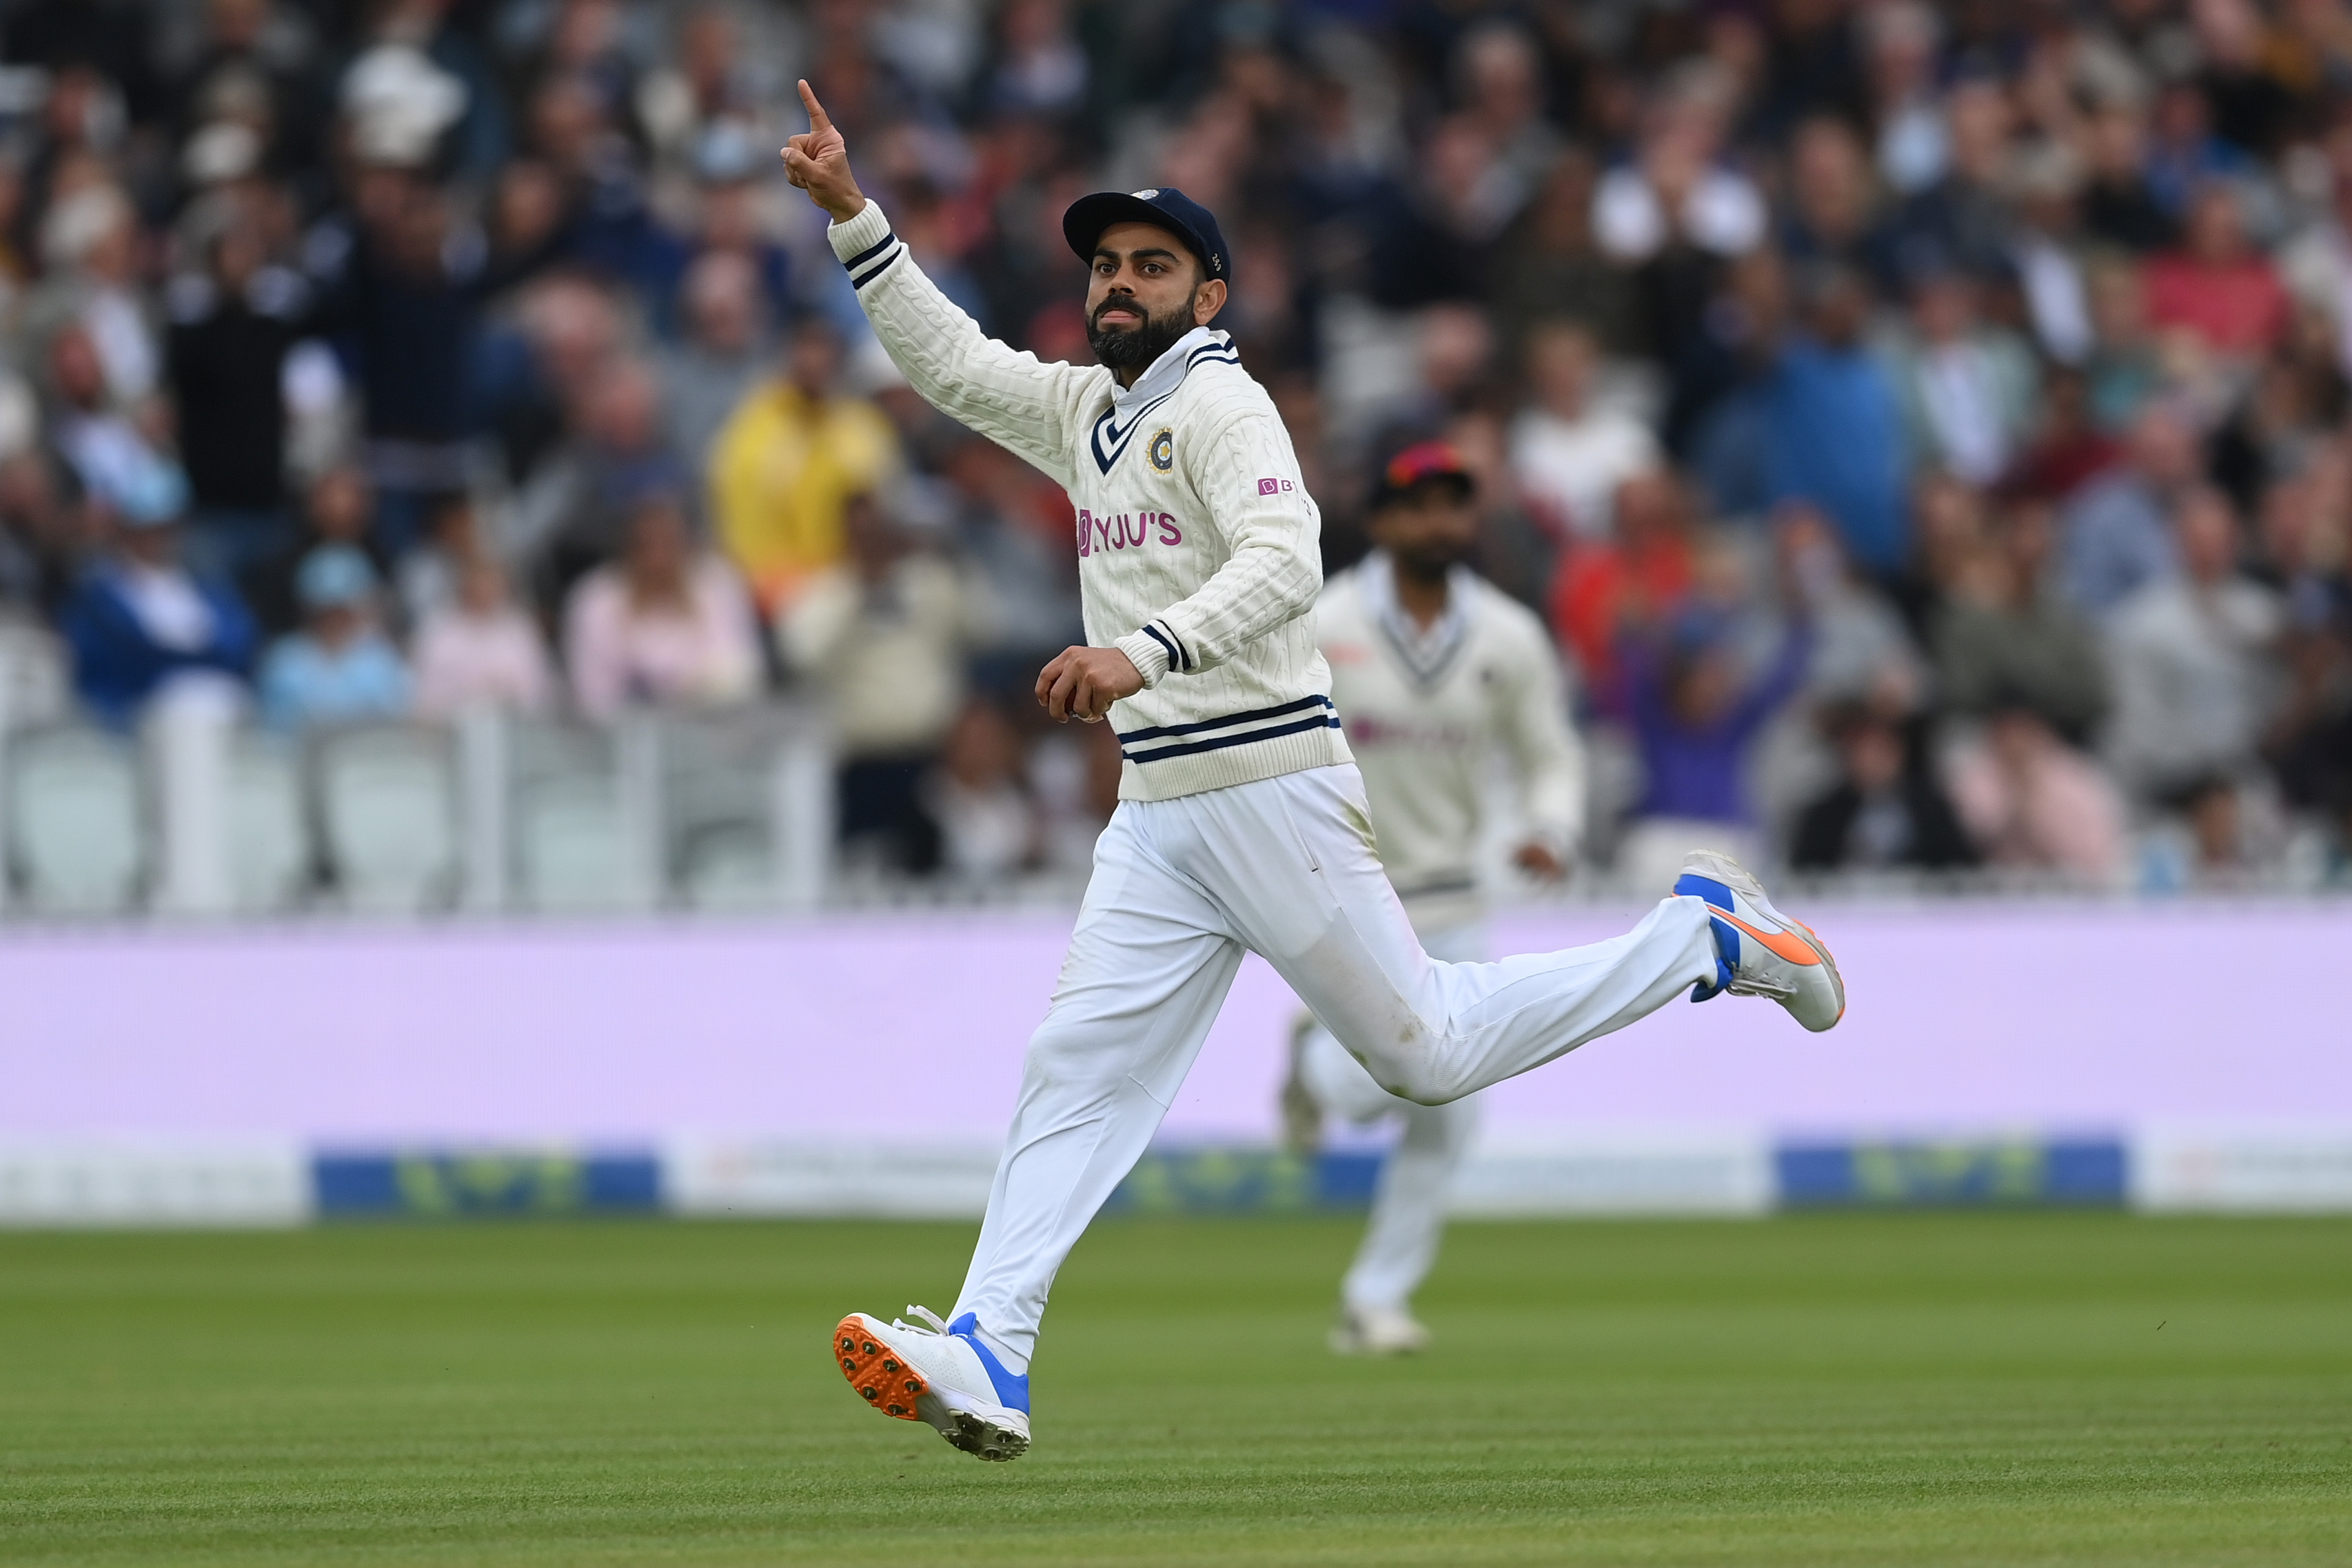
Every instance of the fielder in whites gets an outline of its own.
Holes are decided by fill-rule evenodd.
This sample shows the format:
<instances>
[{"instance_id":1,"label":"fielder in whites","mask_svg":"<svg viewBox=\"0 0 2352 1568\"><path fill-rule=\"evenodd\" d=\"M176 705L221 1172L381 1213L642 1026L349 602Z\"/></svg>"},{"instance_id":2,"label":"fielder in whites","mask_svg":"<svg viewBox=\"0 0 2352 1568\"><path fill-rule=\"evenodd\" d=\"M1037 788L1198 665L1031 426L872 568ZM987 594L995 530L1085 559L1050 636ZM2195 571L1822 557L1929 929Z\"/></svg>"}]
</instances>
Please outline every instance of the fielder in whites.
<instances>
[{"instance_id":1,"label":"fielder in whites","mask_svg":"<svg viewBox=\"0 0 2352 1568\"><path fill-rule=\"evenodd\" d=\"M1487 770L1499 752L1515 764L1524 833L1512 857L1522 869L1549 881L1564 877L1581 833L1584 782L1581 755L1568 722L1560 668L1540 621L1465 565L1477 540L1474 478L1456 452L1430 442L1402 450L1383 467L1372 501L1370 556L1326 585L1316 612L1317 642L1329 669L1331 693L1362 778L1381 860L1427 956L1460 964L1490 957L1475 861L1485 821ZM1365 1236L1342 1283L1340 1311L1328 1342L1340 1354L1385 1354L1421 1350L1428 1340L1409 1302L1436 1259L1452 1179L1475 1130L1476 1095L1427 1106L1389 1093L1325 1026L1310 1021L1296 1038L1284 1103L1299 1144L1318 1135L1327 1113L1358 1124L1395 1118L1403 1124L1381 1172Z\"/></svg>"},{"instance_id":2,"label":"fielder in whites","mask_svg":"<svg viewBox=\"0 0 2352 1568\"><path fill-rule=\"evenodd\" d=\"M1584 948L1474 965L1434 962L1424 952L1378 860L1361 779L1334 711L1310 617L1320 587L1319 518L1275 406L1213 321L1227 298L1231 258L1213 215L1171 188L1082 197L1063 217L1064 236L1091 268L1085 309L1097 367L1049 364L989 339L924 276L852 175L844 139L803 82L812 128L783 150L788 173L831 217L830 239L882 344L919 394L1055 479L1074 505L1087 637L1042 670L1035 694L1055 720L1110 721L1124 756L1119 805L1098 841L1091 880L1046 1017L1030 1041L1018 1100L971 1266L949 1318L910 1307L914 1325L854 1313L840 1322L833 1350L856 1391L885 1414L928 1422L956 1447L987 1459L1016 1458L1031 1443L1028 1365L1054 1274L1092 1217L1145 1149L1200 1048L1246 949L1260 952L1384 1090L1421 1104L1442 1104L1552 1060L1688 992L1771 996L1811 1029L1831 1028L1843 1010L1843 986L1817 938L1772 909L1756 880L1721 856L1696 860L1670 895L1626 936Z\"/></svg>"}]
</instances>

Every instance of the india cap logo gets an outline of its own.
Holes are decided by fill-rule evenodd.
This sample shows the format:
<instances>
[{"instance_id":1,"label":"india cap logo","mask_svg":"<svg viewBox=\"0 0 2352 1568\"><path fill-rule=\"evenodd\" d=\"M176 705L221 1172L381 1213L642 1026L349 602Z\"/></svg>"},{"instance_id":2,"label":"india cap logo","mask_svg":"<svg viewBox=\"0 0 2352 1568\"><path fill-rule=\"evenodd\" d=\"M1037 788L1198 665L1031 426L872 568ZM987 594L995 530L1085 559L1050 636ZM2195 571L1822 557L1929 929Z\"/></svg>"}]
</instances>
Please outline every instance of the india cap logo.
<instances>
[{"instance_id":1,"label":"india cap logo","mask_svg":"<svg viewBox=\"0 0 2352 1568\"><path fill-rule=\"evenodd\" d=\"M1163 427L1155 434L1148 448L1149 461L1156 470L1165 473L1172 469L1172 430Z\"/></svg>"}]
</instances>

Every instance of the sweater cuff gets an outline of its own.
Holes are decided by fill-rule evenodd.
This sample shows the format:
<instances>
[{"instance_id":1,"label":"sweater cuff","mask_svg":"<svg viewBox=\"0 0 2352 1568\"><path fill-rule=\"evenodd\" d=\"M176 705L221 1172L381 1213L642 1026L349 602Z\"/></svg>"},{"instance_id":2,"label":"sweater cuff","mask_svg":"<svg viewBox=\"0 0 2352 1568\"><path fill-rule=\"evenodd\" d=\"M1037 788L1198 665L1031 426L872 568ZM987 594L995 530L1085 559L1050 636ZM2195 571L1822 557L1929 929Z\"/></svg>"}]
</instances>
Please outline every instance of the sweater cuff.
<instances>
[{"instance_id":1,"label":"sweater cuff","mask_svg":"<svg viewBox=\"0 0 2352 1568\"><path fill-rule=\"evenodd\" d=\"M836 256L846 265L892 234L888 221L877 203L869 197L864 208L848 221L828 225L827 235Z\"/></svg>"},{"instance_id":2,"label":"sweater cuff","mask_svg":"<svg viewBox=\"0 0 2352 1568\"><path fill-rule=\"evenodd\" d=\"M1127 655L1140 675L1146 689L1155 688L1170 669L1169 649L1148 631L1139 631L1116 642L1113 645Z\"/></svg>"}]
</instances>

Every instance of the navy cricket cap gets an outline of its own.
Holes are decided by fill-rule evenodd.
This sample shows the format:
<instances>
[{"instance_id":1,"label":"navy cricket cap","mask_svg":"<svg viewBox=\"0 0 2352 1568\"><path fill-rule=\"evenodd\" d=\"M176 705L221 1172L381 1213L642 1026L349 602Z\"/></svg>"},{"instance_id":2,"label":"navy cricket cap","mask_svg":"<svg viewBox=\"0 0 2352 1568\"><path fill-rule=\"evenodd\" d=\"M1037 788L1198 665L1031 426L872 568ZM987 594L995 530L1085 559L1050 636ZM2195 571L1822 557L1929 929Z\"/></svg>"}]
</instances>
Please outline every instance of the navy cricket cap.
<instances>
[{"instance_id":1,"label":"navy cricket cap","mask_svg":"<svg viewBox=\"0 0 2352 1568\"><path fill-rule=\"evenodd\" d=\"M1178 235L1202 263L1206 277L1230 283L1233 264L1216 219L1208 210L1173 187L1156 187L1130 193L1098 193L1080 198L1066 210L1062 223L1066 242L1081 259L1091 262L1097 241L1108 228L1124 221L1154 225Z\"/></svg>"}]
</instances>

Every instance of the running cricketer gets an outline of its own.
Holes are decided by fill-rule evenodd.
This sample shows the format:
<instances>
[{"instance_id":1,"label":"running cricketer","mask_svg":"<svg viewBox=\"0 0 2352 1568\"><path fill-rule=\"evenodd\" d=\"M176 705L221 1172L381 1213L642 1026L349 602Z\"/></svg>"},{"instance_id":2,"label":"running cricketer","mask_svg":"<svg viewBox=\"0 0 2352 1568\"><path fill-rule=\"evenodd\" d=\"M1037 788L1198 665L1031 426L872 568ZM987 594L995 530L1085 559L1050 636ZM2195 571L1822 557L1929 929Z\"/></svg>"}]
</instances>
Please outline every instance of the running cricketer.
<instances>
[{"instance_id":1,"label":"running cricketer","mask_svg":"<svg viewBox=\"0 0 2352 1568\"><path fill-rule=\"evenodd\" d=\"M1648 1014L1680 992L1769 995L1815 1030L1836 1023L1845 1000L1828 953L1807 929L1773 910L1758 882L1725 856L1696 855L1670 895L1626 936L1580 949L1470 965L1433 962L1424 953L1378 860L1361 780L1334 711L1310 617L1319 589L1318 517L1274 404L1213 321L1227 298L1231 258L1213 214L1171 188L1084 196L1063 215L1064 236L1091 269L1085 307L1097 367L1048 363L989 339L925 277L853 177L844 139L803 82L812 128L783 150L788 174L831 217L830 239L883 346L922 397L1055 478L1074 505L1087 646L1069 648L1045 665L1034 689L1053 718L1112 722L1124 757L1119 806L1098 841L1091 879L1046 1018L1034 1034L972 1264L950 1318L910 1308L919 1325L850 1314L835 1332L835 1358L859 1395L887 1415L929 1422L954 1446L985 1459L1014 1459L1031 1444L1027 1371L1050 1285L1070 1247L1148 1145L1202 1042L1246 949L1260 953L1385 1090L1422 1104L1442 1104L1538 1065Z\"/></svg>"},{"instance_id":2,"label":"running cricketer","mask_svg":"<svg viewBox=\"0 0 2352 1568\"><path fill-rule=\"evenodd\" d=\"M1560 667L1541 622L1464 564L1476 545L1475 481L1456 451L1433 441L1403 449L1384 466L1371 502L1372 554L1327 584L1316 611L1317 642L1329 668L1331 694L1361 775L1381 862L1426 955L1451 963L1483 961L1490 956L1475 862L1485 819L1486 771L1499 751L1516 766L1525 833L1513 856L1520 868L1549 881L1564 877L1581 833L1585 786L1581 753L1568 722ZM1409 1301L1436 1259L1452 1178L1475 1133L1476 1095L1430 1106L1391 1095L1327 1028L1310 1021L1297 1036L1285 1104L1318 1131L1325 1113L1356 1123L1400 1118L1402 1128L1381 1171L1365 1235L1342 1283L1340 1309L1328 1343L1339 1354L1386 1354L1423 1349L1428 1336Z\"/></svg>"}]
</instances>

